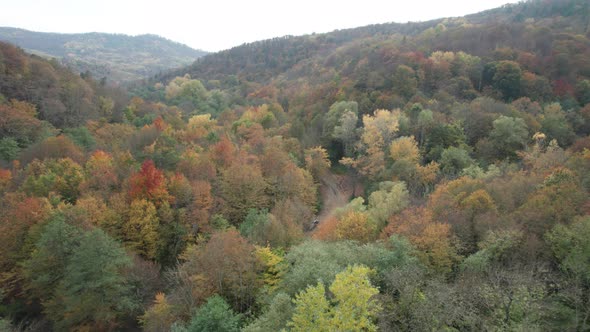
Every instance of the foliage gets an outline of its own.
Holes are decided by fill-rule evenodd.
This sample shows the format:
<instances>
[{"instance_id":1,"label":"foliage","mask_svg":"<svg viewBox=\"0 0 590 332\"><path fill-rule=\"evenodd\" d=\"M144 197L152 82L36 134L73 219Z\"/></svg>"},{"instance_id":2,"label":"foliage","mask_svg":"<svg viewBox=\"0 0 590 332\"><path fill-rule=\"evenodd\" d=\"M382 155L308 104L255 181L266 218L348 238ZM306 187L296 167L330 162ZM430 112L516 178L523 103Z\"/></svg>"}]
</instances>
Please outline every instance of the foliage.
<instances>
[{"instance_id":1,"label":"foliage","mask_svg":"<svg viewBox=\"0 0 590 332\"><path fill-rule=\"evenodd\" d=\"M309 330L372 330L413 331L588 330L589 299L585 241L590 189L590 107L587 102L590 73L587 0L533 0L463 17L404 24L384 24L297 37L286 37L251 43L204 57L188 67L152 77L130 87L110 85L111 78L95 81L90 73L75 74L54 60L47 60L2 42L0 48L0 315L11 319L12 328L46 330L136 330L138 322L147 330L188 330L192 323L210 331L209 323L234 322L234 311L244 315L230 327L258 331L287 329L317 321ZM313 312L312 302L325 307L325 311ZM228 319L202 319L211 315Z\"/></svg>"},{"instance_id":2,"label":"foliage","mask_svg":"<svg viewBox=\"0 0 590 332\"><path fill-rule=\"evenodd\" d=\"M239 331L241 316L234 313L230 307L222 297L216 295L209 298L205 304L198 309L187 327L187 331L192 332L218 331L223 332L235 332Z\"/></svg>"},{"instance_id":3,"label":"foliage","mask_svg":"<svg viewBox=\"0 0 590 332\"><path fill-rule=\"evenodd\" d=\"M379 291L371 285L369 278L370 269L363 266L348 266L345 270L337 274L335 280L330 286L330 290L334 296L334 307L325 297L325 290L322 282L315 286L310 286L299 294L294 301L295 307L292 321L288 324L295 331L307 331L311 330L322 331L340 330L353 331L376 331L377 328L372 321L382 308L372 299Z\"/></svg>"},{"instance_id":4,"label":"foliage","mask_svg":"<svg viewBox=\"0 0 590 332\"><path fill-rule=\"evenodd\" d=\"M57 329L75 328L80 329L91 327L112 328L118 323L117 319L131 311L136 304L131 301L129 287L122 273L124 268L129 267L130 261L123 250L110 237L100 230L84 231L65 223L59 216L45 227L41 236L35 245L35 250L30 260L25 262L25 271L36 294L42 298L45 309L54 322Z\"/></svg>"}]
</instances>

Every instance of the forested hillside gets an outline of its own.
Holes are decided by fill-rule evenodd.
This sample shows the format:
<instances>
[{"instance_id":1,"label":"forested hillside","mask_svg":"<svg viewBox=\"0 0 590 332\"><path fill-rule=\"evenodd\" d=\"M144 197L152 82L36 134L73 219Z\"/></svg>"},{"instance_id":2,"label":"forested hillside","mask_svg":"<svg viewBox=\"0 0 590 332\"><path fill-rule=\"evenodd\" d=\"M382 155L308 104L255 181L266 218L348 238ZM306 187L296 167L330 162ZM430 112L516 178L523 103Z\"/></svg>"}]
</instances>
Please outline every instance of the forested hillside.
<instances>
[{"instance_id":1,"label":"forested hillside","mask_svg":"<svg viewBox=\"0 0 590 332\"><path fill-rule=\"evenodd\" d=\"M147 35L131 36L120 34L94 33L70 34L36 32L20 29L5 27L0 27L0 40L17 45L29 52L48 58L55 58L76 73L84 73L88 72L98 79L105 78L109 81L119 83L140 80L153 75L190 64L198 58L206 54L206 52L193 49L185 45L154 35Z\"/></svg>"},{"instance_id":2,"label":"forested hillside","mask_svg":"<svg viewBox=\"0 0 590 332\"><path fill-rule=\"evenodd\" d=\"M9 331L241 331L585 331L590 329L590 13L587 0L533 0L464 17L405 24L385 24L299 37L285 37L248 44L203 57L190 66L135 85L130 91L111 88L5 43L0 46L0 327Z\"/></svg>"}]
</instances>

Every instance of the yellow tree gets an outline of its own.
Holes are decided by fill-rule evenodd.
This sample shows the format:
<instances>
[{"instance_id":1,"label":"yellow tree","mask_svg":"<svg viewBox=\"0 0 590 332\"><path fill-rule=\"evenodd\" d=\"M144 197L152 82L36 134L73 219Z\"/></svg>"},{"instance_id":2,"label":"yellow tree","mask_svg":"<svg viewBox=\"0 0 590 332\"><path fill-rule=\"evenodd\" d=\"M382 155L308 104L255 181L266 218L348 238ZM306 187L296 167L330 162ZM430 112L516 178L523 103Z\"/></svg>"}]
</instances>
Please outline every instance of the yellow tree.
<instances>
[{"instance_id":1,"label":"yellow tree","mask_svg":"<svg viewBox=\"0 0 590 332\"><path fill-rule=\"evenodd\" d=\"M176 317L173 312L173 306L168 301L165 294L161 292L157 292L153 305L149 307L143 315L139 317L139 321L143 327L144 331L151 332L168 331L176 319Z\"/></svg>"},{"instance_id":2,"label":"yellow tree","mask_svg":"<svg viewBox=\"0 0 590 332\"><path fill-rule=\"evenodd\" d=\"M390 146L390 154L391 158L395 161L402 160L407 160L414 163L418 163L420 157L420 153L417 142L415 141L414 137L400 137L392 142Z\"/></svg>"},{"instance_id":3,"label":"yellow tree","mask_svg":"<svg viewBox=\"0 0 590 332\"><path fill-rule=\"evenodd\" d=\"M155 205L151 202L145 199L135 200L131 203L129 211L129 220L124 226L124 230L126 241L129 247L139 254L149 259L155 259L159 243L159 238L158 231L159 221Z\"/></svg>"},{"instance_id":4,"label":"yellow tree","mask_svg":"<svg viewBox=\"0 0 590 332\"><path fill-rule=\"evenodd\" d=\"M269 246L262 247L256 246L255 254L257 258L264 266L264 270L262 278L265 286L267 287L268 293L272 293L277 287L283 276L286 272L285 266L283 264L283 259L284 258L273 252Z\"/></svg>"},{"instance_id":5,"label":"yellow tree","mask_svg":"<svg viewBox=\"0 0 590 332\"><path fill-rule=\"evenodd\" d=\"M348 266L346 270L336 275L335 279L329 289L334 294L336 305L333 309L333 316L331 320L331 325L335 331L376 331L377 327L374 323L376 315L380 312L381 308L373 297L379 293L378 289L372 286L369 277L373 271L367 267L363 266Z\"/></svg>"},{"instance_id":6,"label":"yellow tree","mask_svg":"<svg viewBox=\"0 0 590 332\"><path fill-rule=\"evenodd\" d=\"M303 332L316 331L320 332L327 331L333 331L330 325L330 305L328 301L325 297L325 288L321 282L314 286L310 286L305 290L298 294L293 302L296 307L292 319L288 324L292 331L297 332Z\"/></svg>"},{"instance_id":7,"label":"yellow tree","mask_svg":"<svg viewBox=\"0 0 590 332\"><path fill-rule=\"evenodd\" d=\"M331 164L328 153L324 148L318 146L313 148L307 149L305 151L305 162L307 170L311 173L315 181L319 182L320 180L326 173L330 168Z\"/></svg>"},{"instance_id":8,"label":"yellow tree","mask_svg":"<svg viewBox=\"0 0 590 332\"><path fill-rule=\"evenodd\" d=\"M381 307L373 297L379 293L378 289L372 286L369 277L374 271L364 266L348 266L345 270L337 274L334 281L329 288L334 296L333 305L325 298L325 289L321 281L315 286L310 286L299 294L293 302L296 307L292 319L288 324L294 331L376 331L377 327L374 323L377 314L381 311Z\"/></svg>"},{"instance_id":9,"label":"yellow tree","mask_svg":"<svg viewBox=\"0 0 590 332\"><path fill-rule=\"evenodd\" d=\"M385 169L385 147L389 146L398 130L399 126L400 111L376 110L373 115L363 115L363 126L361 137L361 146L360 144L361 155L358 159L344 158L340 161L342 164L354 167L362 174L372 179L377 179Z\"/></svg>"},{"instance_id":10,"label":"yellow tree","mask_svg":"<svg viewBox=\"0 0 590 332\"><path fill-rule=\"evenodd\" d=\"M349 211L340 218L335 231L337 239L342 239L355 240L361 243L366 243L374 239L376 227L375 223L370 221L367 213L354 211Z\"/></svg>"}]
</instances>

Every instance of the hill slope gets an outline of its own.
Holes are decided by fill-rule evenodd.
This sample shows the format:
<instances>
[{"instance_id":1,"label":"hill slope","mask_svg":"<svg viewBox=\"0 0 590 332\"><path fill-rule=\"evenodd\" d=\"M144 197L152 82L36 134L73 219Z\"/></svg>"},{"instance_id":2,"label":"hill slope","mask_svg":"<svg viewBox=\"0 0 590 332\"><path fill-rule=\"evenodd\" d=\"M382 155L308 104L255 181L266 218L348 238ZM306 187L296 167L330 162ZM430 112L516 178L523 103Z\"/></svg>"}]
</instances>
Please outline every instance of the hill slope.
<instances>
[{"instance_id":1,"label":"hill slope","mask_svg":"<svg viewBox=\"0 0 590 332\"><path fill-rule=\"evenodd\" d=\"M84 72L88 71L98 78L106 77L111 80L121 82L141 79L159 72L183 66L191 63L197 58L206 54L206 52L193 49L185 45L154 35L147 35L131 36L120 34L92 33L76 34L45 33L5 27L0 27L0 40L15 44L32 53L47 57L59 58L62 62L78 72Z\"/></svg>"}]
</instances>

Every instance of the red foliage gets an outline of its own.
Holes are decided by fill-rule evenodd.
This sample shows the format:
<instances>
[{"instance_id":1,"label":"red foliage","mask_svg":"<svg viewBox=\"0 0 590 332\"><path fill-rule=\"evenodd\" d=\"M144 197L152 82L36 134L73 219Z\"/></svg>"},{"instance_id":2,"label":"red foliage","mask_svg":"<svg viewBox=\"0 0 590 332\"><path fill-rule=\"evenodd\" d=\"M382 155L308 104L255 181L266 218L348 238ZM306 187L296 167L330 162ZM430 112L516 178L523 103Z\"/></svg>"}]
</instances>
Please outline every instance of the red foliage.
<instances>
[{"instance_id":1,"label":"red foliage","mask_svg":"<svg viewBox=\"0 0 590 332\"><path fill-rule=\"evenodd\" d=\"M161 132L165 130L166 129L168 125L167 124L162 118L161 116L158 116L153 122L154 127L159 131Z\"/></svg>"},{"instance_id":2,"label":"red foliage","mask_svg":"<svg viewBox=\"0 0 590 332\"><path fill-rule=\"evenodd\" d=\"M12 178L12 174L10 170L2 169L0 169L0 191L7 187L9 185Z\"/></svg>"},{"instance_id":3,"label":"red foliage","mask_svg":"<svg viewBox=\"0 0 590 332\"><path fill-rule=\"evenodd\" d=\"M152 201L157 205L170 199L169 193L166 188L165 178L163 172L157 169L153 161L151 160L146 160L142 165L139 172L131 176L130 181L129 197L131 201L138 199L146 199Z\"/></svg>"},{"instance_id":4,"label":"red foliage","mask_svg":"<svg viewBox=\"0 0 590 332\"><path fill-rule=\"evenodd\" d=\"M558 79L553 82L553 93L558 96L561 97L568 96L566 95L573 96L574 94L574 87L568 82L564 79Z\"/></svg>"},{"instance_id":5,"label":"red foliage","mask_svg":"<svg viewBox=\"0 0 590 332\"><path fill-rule=\"evenodd\" d=\"M230 166L234 160L234 156L235 148L232 142L225 135L219 142L214 145L211 149L213 152L213 157L216 162L226 167Z\"/></svg>"},{"instance_id":6,"label":"red foliage","mask_svg":"<svg viewBox=\"0 0 590 332\"><path fill-rule=\"evenodd\" d=\"M312 236L314 239L325 240L336 240L336 231L338 224L338 220L335 216L331 216L326 218L322 221L314 232Z\"/></svg>"}]
</instances>

